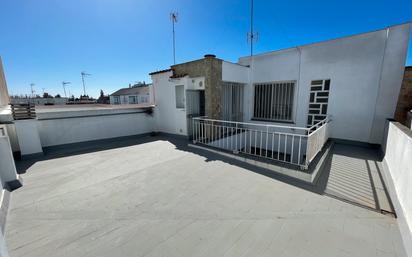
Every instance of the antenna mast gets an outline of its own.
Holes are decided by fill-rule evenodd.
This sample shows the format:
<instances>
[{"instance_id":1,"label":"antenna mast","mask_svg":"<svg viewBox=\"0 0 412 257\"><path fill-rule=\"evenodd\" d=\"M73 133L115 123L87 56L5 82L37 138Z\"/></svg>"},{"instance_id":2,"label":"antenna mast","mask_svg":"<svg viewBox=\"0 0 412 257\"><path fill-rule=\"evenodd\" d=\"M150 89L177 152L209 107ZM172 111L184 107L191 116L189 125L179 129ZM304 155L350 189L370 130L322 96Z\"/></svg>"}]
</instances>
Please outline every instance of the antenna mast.
<instances>
[{"instance_id":1,"label":"antenna mast","mask_svg":"<svg viewBox=\"0 0 412 257\"><path fill-rule=\"evenodd\" d=\"M89 74L83 71L84 72L81 72L82 81L84 93L84 96L86 96L85 84L84 79L85 76L89 76L92 74Z\"/></svg>"},{"instance_id":2,"label":"antenna mast","mask_svg":"<svg viewBox=\"0 0 412 257\"><path fill-rule=\"evenodd\" d=\"M250 39L250 56L253 56L253 44L255 40L257 44L258 38L258 32L255 33L253 27L253 13L254 5L253 7L253 2L255 1L251 0L250 19L250 32L247 32L247 43L248 43Z\"/></svg>"},{"instance_id":3,"label":"antenna mast","mask_svg":"<svg viewBox=\"0 0 412 257\"><path fill-rule=\"evenodd\" d=\"M34 89L35 84L33 83L30 84L31 90L31 96L34 97L35 90Z\"/></svg>"},{"instance_id":4,"label":"antenna mast","mask_svg":"<svg viewBox=\"0 0 412 257\"><path fill-rule=\"evenodd\" d=\"M170 16L172 23L173 40L173 63L176 64L175 47L175 23L177 23L177 21L178 13L176 12L172 12L170 15Z\"/></svg>"},{"instance_id":5,"label":"antenna mast","mask_svg":"<svg viewBox=\"0 0 412 257\"><path fill-rule=\"evenodd\" d=\"M62 84L64 91L65 97L67 97L66 90L66 85L71 84L71 82L67 82L63 81Z\"/></svg>"}]
</instances>

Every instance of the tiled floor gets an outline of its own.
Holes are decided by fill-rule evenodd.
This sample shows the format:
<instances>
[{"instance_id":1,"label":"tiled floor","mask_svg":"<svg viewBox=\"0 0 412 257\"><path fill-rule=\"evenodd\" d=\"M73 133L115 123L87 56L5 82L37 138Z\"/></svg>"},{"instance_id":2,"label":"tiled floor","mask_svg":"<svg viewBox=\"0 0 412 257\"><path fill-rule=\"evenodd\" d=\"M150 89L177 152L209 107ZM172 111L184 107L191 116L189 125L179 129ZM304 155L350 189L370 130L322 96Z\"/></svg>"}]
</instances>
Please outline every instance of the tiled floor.
<instances>
[{"instance_id":1,"label":"tiled floor","mask_svg":"<svg viewBox=\"0 0 412 257\"><path fill-rule=\"evenodd\" d=\"M24 175L24 187L13 192L6 230L6 237L11 257L24 256L207 256L215 257L220 256L328 256L405 256L396 219L317 193L315 188L295 183L289 184L287 179L275 179L258 170L212 154L187 148L184 141L160 137L137 139L125 147L101 148L99 152L86 149L77 154L66 150L65 154L51 153L44 159L31 164L21 163L22 168L26 167L28 171Z\"/></svg>"},{"instance_id":2,"label":"tiled floor","mask_svg":"<svg viewBox=\"0 0 412 257\"><path fill-rule=\"evenodd\" d=\"M331 196L370 208L378 211L383 210L389 212L393 212L393 208L383 185L382 179L382 169L380 161L378 149L350 145L340 144L334 144L330 158L326 163L329 174L325 190L325 193Z\"/></svg>"}]
</instances>

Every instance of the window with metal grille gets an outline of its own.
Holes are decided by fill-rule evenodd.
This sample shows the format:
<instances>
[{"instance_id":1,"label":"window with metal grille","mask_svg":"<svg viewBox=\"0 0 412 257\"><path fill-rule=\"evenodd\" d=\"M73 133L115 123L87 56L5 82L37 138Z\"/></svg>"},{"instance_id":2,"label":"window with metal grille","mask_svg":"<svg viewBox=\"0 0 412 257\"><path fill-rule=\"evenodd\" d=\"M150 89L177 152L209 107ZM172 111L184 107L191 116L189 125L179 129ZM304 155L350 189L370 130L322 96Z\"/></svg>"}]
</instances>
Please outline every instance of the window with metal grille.
<instances>
[{"instance_id":1,"label":"window with metal grille","mask_svg":"<svg viewBox=\"0 0 412 257\"><path fill-rule=\"evenodd\" d=\"M231 82L223 82L222 84L221 107L222 105L221 115L221 119L229 121L243 121L243 110L244 84Z\"/></svg>"},{"instance_id":2,"label":"window with metal grille","mask_svg":"<svg viewBox=\"0 0 412 257\"><path fill-rule=\"evenodd\" d=\"M262 120L281 121L292 121L295 82L276 82L272 83L260 83L254 85L254 119Z\"/></svg>"}]
</instances>

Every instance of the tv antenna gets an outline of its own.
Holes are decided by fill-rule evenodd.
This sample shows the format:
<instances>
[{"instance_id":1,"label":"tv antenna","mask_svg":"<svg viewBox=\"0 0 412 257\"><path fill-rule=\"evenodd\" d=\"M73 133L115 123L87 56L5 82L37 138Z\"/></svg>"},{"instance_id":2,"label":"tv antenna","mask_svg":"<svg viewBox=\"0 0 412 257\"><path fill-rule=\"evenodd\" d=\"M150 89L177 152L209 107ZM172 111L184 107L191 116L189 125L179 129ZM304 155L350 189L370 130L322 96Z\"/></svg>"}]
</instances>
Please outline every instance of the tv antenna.
<instances>
[{"instance_id":1,"label":"tv antenna","mask_svg":"<svg viewBox=\"0 0 412 257\"><path fill-rule=\"evenodd\" d=\"M35 90L34 89L35 83L30 83L31 93L32 97L34 97Z\"/></svg>"},{"instance_id":2,"label":"tv antenna","mask_svg":"<svg viewBox=\"0 0 412 257\"><path fill-rule=\"evenodd\" d=\"M173 12L169 14L171 15L170 16L172 23L173 40L173 60L174 64L176 64L175 51L175 23L177 23L178 12L177 14L177 12Z\"/></svg>"},{"instance_id":3,"label":"tv antenna","mask_svg":"<svg viewBox=\"0 0 412 257\"><path fill-rule=\"evenodd\" d=\"M71 84L71 82L68 82L62 81L62 85L64 90L64 94L66 98L67 97L66 90L66 85Z\"/></svg>"},{"instance_id":4,"label":"tv antenna","mask_svg":"<svg viewBox=\"0 0 412 257\"><path fill-rule=\"evenodd\" d=\"M84 79L85 76L89 76L92 75L87 73L83 71L81 73L83 88L84 92L84 96L86 96L85 84Z\"/></svg>"},{"instance_id":5,"label":"tv antenna","mask_svg":"<svg viewBox=\"0 0 412 257\"><path fill-rule=\"evenodd\" d=\"M247 44L248 44L250 40L250 56L253 56L253 46L254 40L257 44L258 40L258 32L254 32L253 23L253 2L255 1L251 0L250 20L250 21L250 32L247 32L246 36L247 38Z\"/></svg>"}]
</instances>

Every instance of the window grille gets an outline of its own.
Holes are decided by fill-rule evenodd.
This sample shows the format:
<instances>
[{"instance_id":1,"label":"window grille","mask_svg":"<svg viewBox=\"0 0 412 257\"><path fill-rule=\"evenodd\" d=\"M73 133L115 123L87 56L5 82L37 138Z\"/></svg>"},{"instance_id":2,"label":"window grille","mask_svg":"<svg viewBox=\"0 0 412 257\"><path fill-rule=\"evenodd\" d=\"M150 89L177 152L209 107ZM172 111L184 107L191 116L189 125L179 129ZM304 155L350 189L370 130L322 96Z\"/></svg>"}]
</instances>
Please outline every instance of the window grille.
<instances>
[{"instance_id":1,"label":"window grille","mask_svg":"<svg viewBox=\"0 0 412 257\"><path fill-rule=\"evenodd\" d=\"M243 121L243 109L244 85L240 83L224 82L222 84L221 107L222 105L221 116L222 120L231 121Z\"/></svg>"},{"instance_id":2,"label":"window grille","mask_svg":"<svg viewBox=\"0 0 412 257\"><path fill-rule=\"evenodd\" d=\"M263 83L255 84L254 89L254 119L262 120L277 121L292 121L294 96L295 82L277 82L273 83Z\"/></svg>"}]
</instances>

